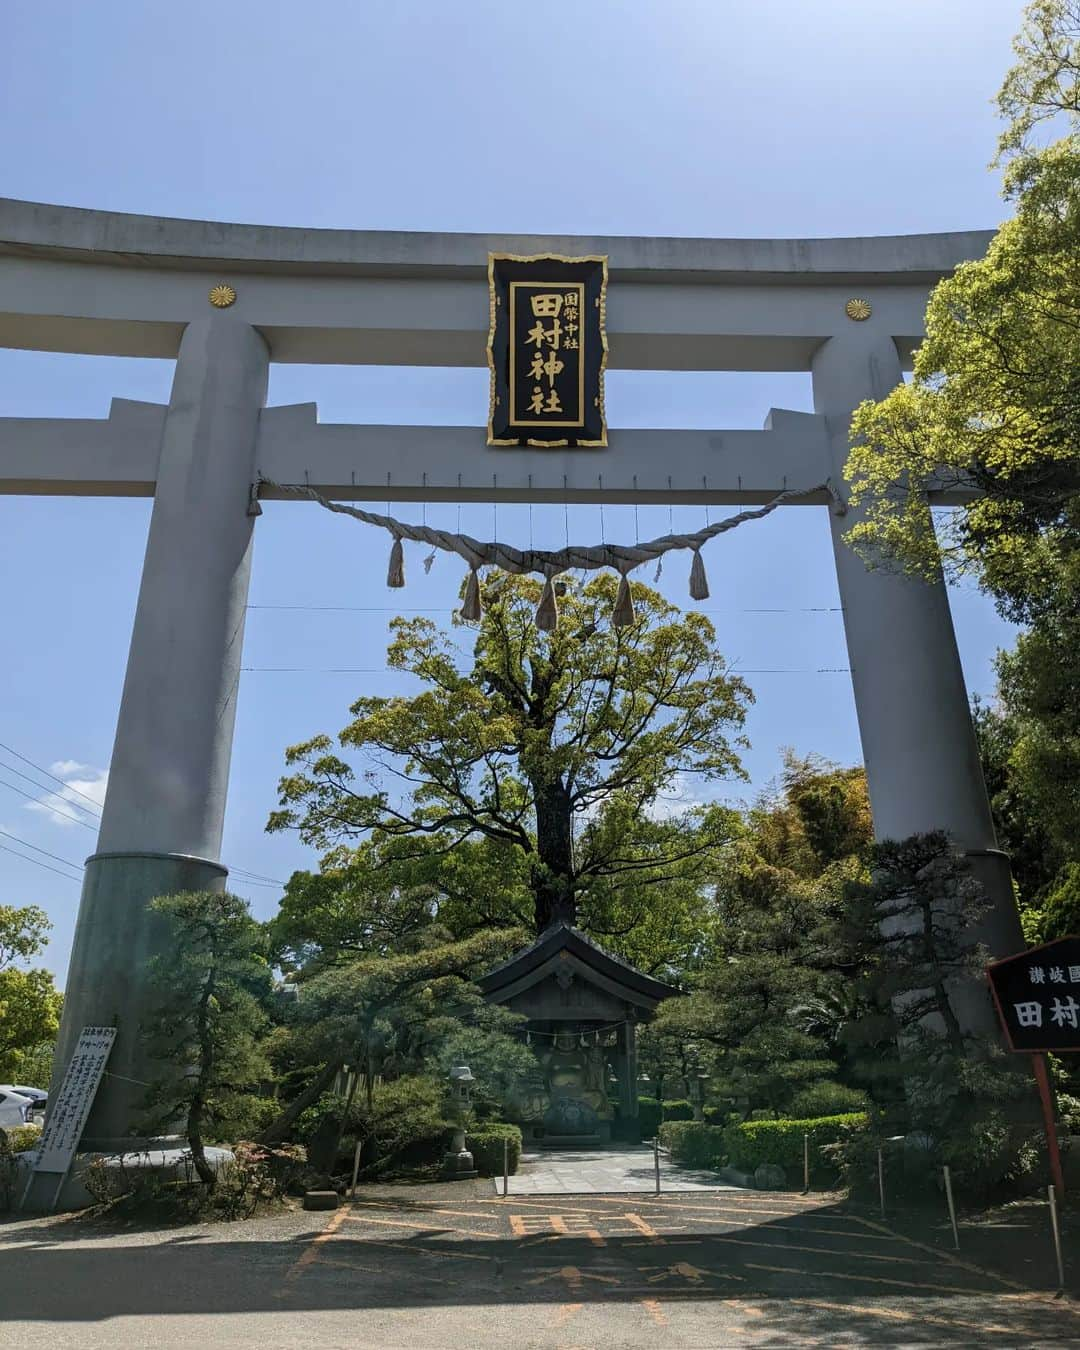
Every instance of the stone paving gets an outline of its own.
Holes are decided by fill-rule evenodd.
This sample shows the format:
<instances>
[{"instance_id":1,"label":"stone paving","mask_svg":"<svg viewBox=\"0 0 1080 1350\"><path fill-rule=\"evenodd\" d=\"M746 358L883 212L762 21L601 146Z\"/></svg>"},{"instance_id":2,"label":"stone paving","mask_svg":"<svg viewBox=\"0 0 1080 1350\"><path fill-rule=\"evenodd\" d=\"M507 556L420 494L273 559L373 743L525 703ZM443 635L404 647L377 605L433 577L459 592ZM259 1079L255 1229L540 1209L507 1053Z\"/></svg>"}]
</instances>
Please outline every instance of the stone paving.
<instances>
[{"instance_id":1,"label":"stone paving","mask_svg":"<svg viewBox=\"0 0 1080 1350\"><path fill-rule=\"evenodd\" d=\"M518 1173L509 1179L509 1195L535 1195L613 1193L655 1193L655 1165L652 1145L642 1144L587 1150L547 1150L523 1153ZM709 1172L700 1172L675 1166L661 1153L661 1193L736 1189ZM495 1194L502 1194L502 1177L495 1179Z\"/></svg>"}]
</instances>

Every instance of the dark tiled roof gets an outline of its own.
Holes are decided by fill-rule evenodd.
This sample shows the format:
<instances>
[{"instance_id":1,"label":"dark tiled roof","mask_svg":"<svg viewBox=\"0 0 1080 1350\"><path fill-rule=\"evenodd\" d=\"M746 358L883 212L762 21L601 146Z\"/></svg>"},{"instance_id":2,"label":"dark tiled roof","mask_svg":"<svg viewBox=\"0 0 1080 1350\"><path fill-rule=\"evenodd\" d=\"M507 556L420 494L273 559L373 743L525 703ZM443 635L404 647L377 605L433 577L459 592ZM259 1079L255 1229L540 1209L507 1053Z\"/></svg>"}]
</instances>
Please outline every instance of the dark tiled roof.
<instances>
[{"instance_id":1,"label":"dark tiled roof","mask_svg":"<svg viewBox=\"0 0 1080 1350\"><path fill-rule=\"evenodd\" d=\"M679 993L674 987L645 974L623 959L608 952L588 936L564 921L560 921L544 930L534 941L480 977L478 984L486 994L491 994L547 963L562 950L568 951L584 963L625 987L629 996L636 995L655 1002Z\"/></svg>"}]
</instances>

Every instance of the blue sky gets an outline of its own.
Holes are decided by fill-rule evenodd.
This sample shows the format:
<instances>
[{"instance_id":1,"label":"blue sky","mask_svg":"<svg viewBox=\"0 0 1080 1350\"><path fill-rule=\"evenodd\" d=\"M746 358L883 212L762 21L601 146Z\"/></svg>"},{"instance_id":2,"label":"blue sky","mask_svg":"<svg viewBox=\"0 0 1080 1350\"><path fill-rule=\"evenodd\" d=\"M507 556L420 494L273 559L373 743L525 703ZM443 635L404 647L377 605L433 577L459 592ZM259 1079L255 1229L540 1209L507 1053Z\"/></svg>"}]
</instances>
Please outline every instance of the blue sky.
<instances>
[{"instance_id":1,"label":"blue sky","mask_svg":"<svg viewBox=\"0 0 1080 1350\"><path fill-rule=\"evenodd\" d=\"M909 0L904 6L868 6L864 0L551 0L543 7L476 0L310 1L303 6L250 0L168 6L139 0L8 0L0 49L0 192L13 197L122 211L264 223L363 228L728 236L860 235L991 227L1004 215L995 176L986 171L997 129L990 100L1005 68L1021 5L1012 0ZM150 508L149 502L0 498L0 593L5 641L0 676L0 903L42 904L56 925L46 962L63 978L77 906L79 866L94 846L94 812L107 772ZM455 561L442 558L426 578L413 552L406 592L383 591L386 539L308 505L269 504L258 531L224 852L229 864L274 880L315 859L291 837L263 834L286 744L344 725L347 703L360 693L406 690L404 679L383 672L387 618L408 607L448 616L461 578ZM706 554L720 645L748 673L756 694L743 798L773 777L784 745L854 763L860 754L843 641L826 521L821 509L791 508L715 542ZM318 401L325 421L481 424L487 408L486 371L273 367L270 402ZM613 372L608 387L612 426L759 427L769 406L809 409L808 376ZM0 351L0 416L105 416L111 396L167 401L172 363ZM969 687L991 691L993 652L1010 637L985 599L967 589L952 598ZM460 519L470 534L563 542L563 510L467 506ZM601 534L598 508L573 508L568 523L574 540L593 543ZM260 916L273 911L276 888L236 881ZM632 512L607 509L605 537L634 537ZM678 556L665 570L662 588L681 602L686 570ZM668 529L667 509L641 510L642 537ZM457 525L454 507L430 507L428 521ZM702 510L675 511L675 524L698 529Z\"/></svg>"}]
</instances>

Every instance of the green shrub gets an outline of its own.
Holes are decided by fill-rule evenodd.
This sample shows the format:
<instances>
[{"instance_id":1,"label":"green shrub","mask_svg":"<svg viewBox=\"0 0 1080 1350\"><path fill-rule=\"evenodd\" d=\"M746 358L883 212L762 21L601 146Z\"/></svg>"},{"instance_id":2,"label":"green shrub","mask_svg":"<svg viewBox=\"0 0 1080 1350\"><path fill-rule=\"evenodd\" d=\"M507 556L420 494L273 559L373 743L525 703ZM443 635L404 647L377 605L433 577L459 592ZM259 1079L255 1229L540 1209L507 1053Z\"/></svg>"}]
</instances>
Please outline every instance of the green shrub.
<instances>
[{"instance_id":1,"label":"green shrub","mask_svg":"<svg viewBox=\"0 0 1080 1350\"><path fill-rule=\"evenodd\" d=\"M476 1128L467 1132L466 1148L472 1153L476 1169L482 1176L499 1176L503 1175L504 1155L504 1139L507 1143L506 1153L509 1174L516 1174L522 1150L522 1131L517 1125L492 1122L485 1122Z\"/></svg>"},{"instance_id":2,"label":"green shrub","mask_svg":"<svg viewBox=\"0 0 1080 1350\"><path fill-rule=\"evenodd\" d=\"M866 1128L869 1119L865 1113L849 1113L818 1118L751 1121L729 1126L723 1131L728 1160L732 1166L751 1173L763 1163L777 1164L794 1174L800 1173L803 1166L804 1135L809 1135L811 1168L812 1174L832 1170L824 1160L820 1151L822 1146L836 1143L854 1128Z\"/></svg>"},{"instance_id":3,"label":"green shrub","mask_svg":"<svg viewBox=\"0 0 1080 1350\"><path fill-rule=\"evenodd\" d=\"M643 1139L651 1139L656 1137L661 1121L661 1105L658 1099L652 1097L640 1096L638 1100L638 1116L641 1135Z\"/></svg>"},{"instance_id":4,"label":"green shrub","mask_svg":"<svg viewBox=\"0 0 1080 1350\"><path fill-rule=\"evenodd\" d=\"M869 1107L867 1094L859 1089L828 1081L823 1081L806 1086L794 1095L786 1112L787 1117L801 1120L816 1119L831 1116L863 1112Z\"/></svg>"},{"instance_id":5,"label":"green shrub","mask_svg":"<svg viewBox=\"0 0 1080 1350\"><path fill-rule=\"evenodd\" d=\"M665 1121L660 1127L660 1142L669 1152L673 1162L689 1166L716 1169L723 1165L725 1160L725 1131L722 1127L694 1121Z\"/></svg>"},{"instance_id":6,"label":"green shrub","mask_svg":"<svg viewBox=\"0 0 1080 1350\"><path fill-rule=\"evenodd\" d=\"M15 1154L35 1149L38 1144L42 1130L41 1125L24 1125L20 1126L9 1127L5 1130L0 1130L0 1136L6 1135L7 1146L10 1153Z\"/></svg>"},{"instance_id":7,"label":"green shrub","mask_svg":"<svg viewBox=\"0 0 1080 1350\"><path fill-rule=\"evenodd\" d=\"M663 1101L663 1117L665 1121L690 1121L694 1119L693 1107L689 1100L683 1099L676 1099Z\"/></svg>"}]
</instances>

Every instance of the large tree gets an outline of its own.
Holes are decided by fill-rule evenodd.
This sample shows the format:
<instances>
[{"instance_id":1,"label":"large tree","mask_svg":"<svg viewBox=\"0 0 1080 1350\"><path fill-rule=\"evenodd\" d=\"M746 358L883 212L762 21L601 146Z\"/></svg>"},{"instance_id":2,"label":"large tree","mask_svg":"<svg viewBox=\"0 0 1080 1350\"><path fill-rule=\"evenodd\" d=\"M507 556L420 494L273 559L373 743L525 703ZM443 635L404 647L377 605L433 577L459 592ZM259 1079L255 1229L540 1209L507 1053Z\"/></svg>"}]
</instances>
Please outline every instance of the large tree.
<instances>
[{"instance_id":1,"label":"large tree","mask_svg":"<svg viewBox=\"0 0 1080 1350\"><path fill-rule=\"evenodd\" d=\"M736 751L750 691L726 668L707 617L681 613L645 585L633 585L638 620L628 629L609 625L616 580L603 574L582 585L567 579L558 629L542 633L533 622L540 584L531 579L492 574L484 580L484 614L476 634L471 663L463 663L451 638L426 619L394 620L389 666L420 678L425 688L414 696L360 698L338 740L359 762L349 763L323 734L286 752L294 771L280 783L281 810L271 816L270 829L297 828L305 841L323 849L370 840L367 862L390 860L412 884L426 868L429 885L442 897L467 846L489 870L492 894L512 899L503 923L518 917L512 896L524 894L537 932L559 920L580 920L601 936L642 923L667 887L685 897L733 828L733 814L720 808L679 809L669 799L687 786L742 774Z\"/></svg>"},{"instance_id":2,"label":"large tree","mask_svg":"<svg viewBox=\"0 0 1080 1350\"><path fill-rule=\"evenodd\" d=\"M41 968L27 968L31 960L43 951L51 925L43 911L35 906L17 907L0 905L0 1081L25 1080L24 1063L41 1044L51 1041L57 1035L62 998L53 985L52 974Z\"/></svg>"},{"instance_id":3,"label":"large tree","mask_svg":"<svg viewBox=\"0 0 1080 1350\"><path fill-rule=\"evenodd\" d=\"M1026 9L1013 65L997 99L1006 123L998 149L1014 216L999 228L984 258L963 265L936 286L927 311L927 336L915 355L913 382L858 410L853 423L854 445L847 468L854 498L865 510L850 537L873 560L932 575L943 561L951 573L971 573L994 598L1004 616L1025 626L1014 650L998 661L1004 715L1015 729L1008 765L1019 795L1032 801L1055 852L1067 859L1080 857L1080 500L1080 113L1080 4L1075 0L1037 0ZM967 501L933 525L926 488L943 485L962 489Z\"/></svg>"}]
</instances>

